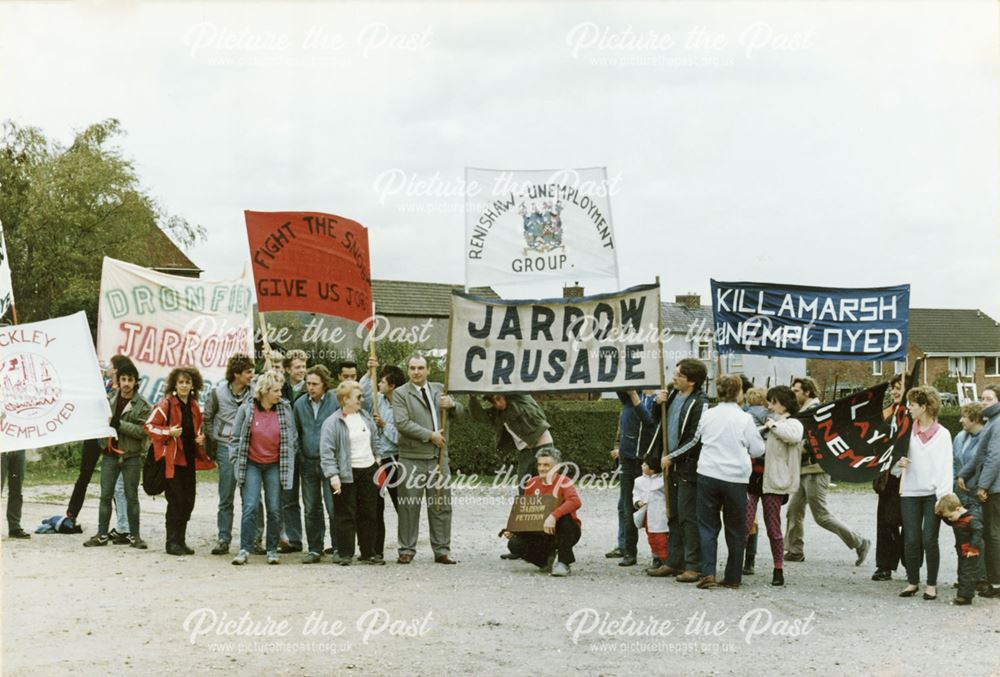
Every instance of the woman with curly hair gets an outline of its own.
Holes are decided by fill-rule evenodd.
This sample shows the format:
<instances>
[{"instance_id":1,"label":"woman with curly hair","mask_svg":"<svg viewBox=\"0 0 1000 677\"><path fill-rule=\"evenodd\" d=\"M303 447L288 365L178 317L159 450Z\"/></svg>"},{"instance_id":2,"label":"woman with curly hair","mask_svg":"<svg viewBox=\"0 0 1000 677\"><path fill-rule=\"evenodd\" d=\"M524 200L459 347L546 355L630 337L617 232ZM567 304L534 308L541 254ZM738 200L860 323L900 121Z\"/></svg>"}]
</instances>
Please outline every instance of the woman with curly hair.
<instances>
[{"instance_id":1,"label":"woman with curly hair","mask_svg":"<svg viewBox=\"0 0 1000 677\"><path fill-rule=\"evenodd\" d=\"M205 437L202 430L202 413L197 401L203 385L202 375L195 367L186 366L173 369L167 379L164 398L153 409L145 425L146 432L153 445L155 460L164 459L166 483L165 496L167 501L166 518L166 553L177 556L195 554L186 544L186 530L195 502L196 486L195 471L214 468L215 464L209 459L204 447Z\"/></svg>"}]
</instances>

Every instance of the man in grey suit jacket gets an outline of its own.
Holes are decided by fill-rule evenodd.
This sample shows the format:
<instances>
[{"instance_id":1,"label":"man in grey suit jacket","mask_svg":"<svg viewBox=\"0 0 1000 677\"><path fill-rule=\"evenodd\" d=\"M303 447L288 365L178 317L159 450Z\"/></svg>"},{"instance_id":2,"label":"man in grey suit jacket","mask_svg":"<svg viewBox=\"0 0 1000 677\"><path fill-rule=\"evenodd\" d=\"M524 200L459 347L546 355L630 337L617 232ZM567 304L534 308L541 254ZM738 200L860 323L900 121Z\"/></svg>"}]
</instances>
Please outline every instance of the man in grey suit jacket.
<instances>
[{"instance_id":1,"label":"man in grey suit jacket","mask_svg":"<svg viewBox=\"0 0 1000 677\"><path fill-rule=\"evenodd\" d=\"M442 426L442 411L453 408L455 415L462 415L463 407L443 392L443 384L427 382L427 360L421 355L415 355L408 360L409 382L394 391L392 404L396 427L399 433L398 458L401 474L401 483L398 489L399 506L398 517L398 563L409 564L415 555L419 530L420 508L426 493L431 546L437 563L456 564L450 557L451 514L450 472ZM440 476L438 465L439 453L445 453ZM436 505L438 490L441 485L440 506Z\"/></svg>"}]
</instances>

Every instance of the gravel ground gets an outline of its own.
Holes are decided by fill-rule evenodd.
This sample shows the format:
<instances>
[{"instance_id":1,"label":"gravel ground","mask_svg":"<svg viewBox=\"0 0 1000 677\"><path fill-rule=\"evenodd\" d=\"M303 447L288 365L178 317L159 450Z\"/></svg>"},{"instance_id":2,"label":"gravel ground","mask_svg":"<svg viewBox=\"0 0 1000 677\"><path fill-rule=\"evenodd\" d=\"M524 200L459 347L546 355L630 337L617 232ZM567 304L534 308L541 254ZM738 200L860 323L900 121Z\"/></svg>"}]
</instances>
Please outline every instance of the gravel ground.
<instances>
[{"instance_id":1,"label":"gravel ground","mask_svg":"<svg viewBox=\"0 0 1000 677\"><path fill-rule=\"evenodd\" d=\"M570 669L589 675L662 674L761 675L771 673L831 675L1000 675L1000 601L978 598L972 607L951 606L957 564L950 530L942 530L942 568L937 601L897 598L904 581L871 582L874 557L856 569L855 556L834 536L808 523L805 562L786 564L786 588L771 588L768 545L762 537L755 576L746 577L741 590L709 590L643 575L642 567L622 569L602 556L616 541L615 490L582 490L584 532L571 578L551 578L522 562L501 561L502 544L495 534L505 521L510 491L480 487L457 492L453 531L454 567L433 564L423 522L418 557L411 565L362 566L300 565L298 555L284 555L280 566L266 566L262 556L237 569L227 557L210 556L217 494L212 483L201 483L188 537L196 555L177 559L162 553L164 500L142 496L144 534L152 549L144 552L120 546L84 550L80 545L96 530L97 497L89 497L82 513L85 535L34 535L30 541L3 540L3 673L13 675L109 674L158 674L249 669L255 674L533 674ZM830 497L834 513L874 540L875 496L868 493L836 491ZM44 518L62 511L69 496L67 487L35 486L26 490L23 524L30 531ZM394 543L395 514L387 513L388 551ZM639 554L649 556L643 534Z\"/></svg>"}]
</instances>

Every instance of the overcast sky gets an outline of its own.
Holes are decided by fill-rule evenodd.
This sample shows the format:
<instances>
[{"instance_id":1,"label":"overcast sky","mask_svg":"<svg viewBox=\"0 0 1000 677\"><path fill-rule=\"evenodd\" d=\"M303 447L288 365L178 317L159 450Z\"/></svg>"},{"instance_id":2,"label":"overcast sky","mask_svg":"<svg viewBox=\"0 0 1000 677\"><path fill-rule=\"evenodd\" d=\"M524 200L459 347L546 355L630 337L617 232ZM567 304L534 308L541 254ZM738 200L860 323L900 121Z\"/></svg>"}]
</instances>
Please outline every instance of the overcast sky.
<instances>
[{"instance_id":1,"label":"overcast sky","mask_svg":"<svg viewBox=\"0 0 1000 677\"><path fill-rule=\"evenodd\" d=\"M340 214L369 226L374 277L463 283L463 167L534 168L606 166L616 186L611 199L623 287L661 277L665 299L691 291L708 300L709 278L850 287L911 283L913 307L981 308L1000 321L998 271L998 2L938 2L441 3L359 4L355 3L0 4L0 114L66 142L75 130L107 117L119 117L128 134L123 144L146 186L168 211L207 227L209 238L188 253L208 277L233 278L248 259L242 210L316 210ZM535 289L498 289L506 296L552 296L560 290L550 282ZM588 292L609 291L615 281L583 280Z\"/></svg>"}]
</instances>

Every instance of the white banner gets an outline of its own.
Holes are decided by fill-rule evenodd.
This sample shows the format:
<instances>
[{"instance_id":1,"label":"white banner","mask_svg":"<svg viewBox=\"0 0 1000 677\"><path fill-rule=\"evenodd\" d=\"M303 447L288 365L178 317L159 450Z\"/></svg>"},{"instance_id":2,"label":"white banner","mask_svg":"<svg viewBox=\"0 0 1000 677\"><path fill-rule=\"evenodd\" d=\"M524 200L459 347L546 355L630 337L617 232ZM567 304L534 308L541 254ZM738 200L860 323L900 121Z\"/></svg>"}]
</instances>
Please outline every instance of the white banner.
<instances>
[{"instance_id":1,"label":"white banner","mask_svg":"<svg viewBox=\"0 0 1000 677\"><path fill-rule=\"evenodd\" d=\"M0 223L0 321L4 318L14 303L10 266L5 242L2 223Z\"/></svg>"},{"instance_id":2,"label":"white banner","mask_svg":"<svg viewBox=\"0 0 1000 677\"><path fill-rule=\"evenodd\" d=\"M117 353L132 358L140 374L140 393L154 405L162 396L165 380L171 370L179 366L195 366L207 384L201 393L204 397L212 383L224 379L227 360L236 352L253 355L252 284L246 267L241 278L225 281L205 280L161 273L132 264L105 257L102 272L98 329L98 351L102 359L107 360Z\"/></svg>"},{"instance_id":3,"label":"white banner","mask_svg":"<svg viewBox=\"0 0 1000 677\"><path fill-rule=\"evenodd\" d=\"M465 253L467 286L520 283L551 279L571 280L618 277L617 254L611 219L608 181L605 168L515 171L466 168L466 232Z\"/></svg>"},{"instance_id":4,"label":"white banner","mask_svg":"<svg viewBox=\"0 0 1000 677\"><path fill-rule=\"evenodd\" d=\"M0 451L4 452L49 446L87 439L115 436L115 430L108 425L111 414L103 381L85 313L81 311L73 315L39 322L0 328Z\"/></svg>"},{"instance_id":5,"label":"white banner","mask_svg":"<svg viewBox=\"0 0 1000 677\"><path fill-rule=\"evenodd\" d=\"M449 372L446 379L449 391L470 393L572 391L604 391L657 388L663 384L661 345L659 285L644 285L613 293L580 298L513 301L487 299L453 291L449 344Z\"/></svg>"}]
</instances>

